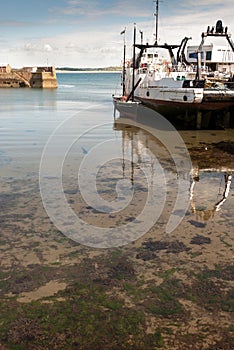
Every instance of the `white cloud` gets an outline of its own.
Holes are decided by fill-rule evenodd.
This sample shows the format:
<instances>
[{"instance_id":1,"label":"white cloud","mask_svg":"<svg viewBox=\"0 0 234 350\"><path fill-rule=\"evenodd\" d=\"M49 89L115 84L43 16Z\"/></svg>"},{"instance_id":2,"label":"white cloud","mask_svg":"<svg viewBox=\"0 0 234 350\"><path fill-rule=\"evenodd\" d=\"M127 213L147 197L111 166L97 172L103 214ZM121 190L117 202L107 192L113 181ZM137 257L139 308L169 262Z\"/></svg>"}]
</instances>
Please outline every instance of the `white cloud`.
<instances>
[{"instance_id":1,"label":"white cloud","mask_svg":"<svg viewBox=\"0 0 234 350\"><path fill-rule=\"evenodd\" d=\"M53 50L50 44L45 44L44 47L44 51L50 52L53 51Z\"/></svg>"},{"instance_id":2,"label":"white cloud","mask_svg":"<svg viewBox=\"0 0 234 350\"><path fill-rule=\"evenodd\" d=\"M7 49L10 65L24 65L31 60L33 64L43 65L45 61L59 66L88 67L101 67L111 65L120 65L122 57L123 37L119 33L127 26L126 38L129 56L132 50L133 22L137 22L137 38L140 42L139 29L143 30L145 41L153 42L155 28L154 6L153 2L145 2L145 6L134 0L125 0L110 2L105 6L100 7L99 1L73 0L68 0L65 7L51 9L52 16L45 21L41 31L37 36L33 30L29 33L25 32L24 38L14 42L14 38L6 44L2 43L1 47L5 48L4 55ZM193 40L189 44L198 45L201 39L201 33L206 30L207 26L214 26L218 19L222 19L224 25L229 27L230 32L234 35L233 18L233 11L234 7L233 0L227 0L223 2L219 0L189 0L177 2L170 0L165 0L160 4L159 21L159 38L161 43L179 44L184 36L192 36ZM64 34L51 35L50 33L60 33ZM34 36L29 39L29 35Z\"/></svg>"},{"instance_id":3,"label":"white cloud","mask_svg":"<svg viewBox=\"0 0 234 350\"><path fill-rule=\"evenodd\" d=\"M47 43L45 44L38 42L33 42L35 43L29 42L22 47L23 48L19 47L17 49L18 51L25 50L25 51L36 52L52 52L53 50L52 46L51 45Z\"/></svg>"}]
</instances>

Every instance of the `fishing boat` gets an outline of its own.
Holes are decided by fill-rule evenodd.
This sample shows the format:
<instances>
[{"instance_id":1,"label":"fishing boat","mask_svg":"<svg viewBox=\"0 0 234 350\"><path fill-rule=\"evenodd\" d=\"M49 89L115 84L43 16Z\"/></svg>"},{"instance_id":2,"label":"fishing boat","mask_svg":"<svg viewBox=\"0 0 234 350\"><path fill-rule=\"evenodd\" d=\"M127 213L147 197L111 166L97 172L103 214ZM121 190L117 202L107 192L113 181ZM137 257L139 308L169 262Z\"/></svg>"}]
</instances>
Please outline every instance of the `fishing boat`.
<instances>
[{"instance_id":1,"label":"fishing boat","mask_svg":"<svg viewBox=\"0 0 234 350\"><path fill-rule=\"evenodd\" d=\"M213 36L227 37L232 46L234 52L234 46L230 39L229 35L220 31L218 24L219 20L216 25L216 31L211 33L202 33L202 42L198 48L197 53L197 63L196 67L188 62L184 56L184 44L189 38L184 38L180 45L134 44L134 47L140 51L137 57L126 70L126 75L125 92L127 96L131 91L133 74L136 81L140 81L134 92L136 99L145 103L158 105L185 106L192 106L200 109L211 110L222 109L234 105L234 91L228 87L224 80L218 83L208 77L212 74L208 70L204 70L201 59L202 50L205 37L215 35ZM158 50L160 49L168 50L170 60L159 59ZM173 49L178 49L177 58L173 53Z\"/></svg>"},{"instance_id":2,"label":"fishing boat","mask_svg":"<svg viewBox=\"0 0 234 350\"><path fill-rule=\"evenodd\" d=\"M207 37L211 37L226 38L233 54L234 50L234 45L227 27L224 28L221 20L218 20L215 27L207 27L207 31L202 33L202 39L200 44L196 51L196 64L188 61L185 52L186 45L190 38L186 37L177 45L171 45L167 44L161 45L158 42L156 29L156 39L154 44L143 43L137 44L135 40L136 35L134 33L133 52L133 58L125 64L124 96L128 97L134 91L134 101L139 101L158 110L161 113L177 110L190 111L195 111L198 119L198 128L201 121L203 111L221 111L233 109L234 105L234 98L233 79L233 72L230 72L230 76L224 79L213 79L211 70L204 66L202 59L204 43ZM167 52L163 57L158 53L165 49ZM159 1L156 1L157 6ZM136 31L135 25L134 32Z\"/></svg>"}]
</instances>

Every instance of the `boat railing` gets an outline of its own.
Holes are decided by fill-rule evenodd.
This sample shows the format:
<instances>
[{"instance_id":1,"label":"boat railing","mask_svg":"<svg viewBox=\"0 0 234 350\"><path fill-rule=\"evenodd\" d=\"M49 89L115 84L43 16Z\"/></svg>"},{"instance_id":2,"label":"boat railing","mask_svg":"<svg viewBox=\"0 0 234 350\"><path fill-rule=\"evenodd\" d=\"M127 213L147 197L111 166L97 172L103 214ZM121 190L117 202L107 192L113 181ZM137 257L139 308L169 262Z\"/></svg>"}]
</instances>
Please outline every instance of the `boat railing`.
<instances>
[{"instance_id":1,"label":"boat railing","mask_svg":"<svg viewBox=\"0 0 234 350\"><path fill-rule=\"evenodd\" d=\"M145 74L157 72L168 72L166 73L175 72L181 72L196 73L197 71L197 66L195 65L189 65L181 64L173 65L170 63L162 63L160 64L145 64L141 65L138 69L138 74ZM207 66L203 66L201 69L201 73L204 74L208 74L209 70Z\"/></svg>"}]
</instances>

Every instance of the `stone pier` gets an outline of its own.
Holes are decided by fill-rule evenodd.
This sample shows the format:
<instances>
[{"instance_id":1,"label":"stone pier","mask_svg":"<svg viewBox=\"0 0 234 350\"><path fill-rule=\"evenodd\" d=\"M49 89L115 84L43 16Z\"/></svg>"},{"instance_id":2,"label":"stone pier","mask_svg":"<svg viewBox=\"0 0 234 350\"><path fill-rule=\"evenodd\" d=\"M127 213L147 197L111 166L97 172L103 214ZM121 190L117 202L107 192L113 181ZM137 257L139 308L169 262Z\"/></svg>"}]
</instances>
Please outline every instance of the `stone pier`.
<instances>
[{"instance_id":1,"label":"stone pier","mask_svg":"<svg viewBox=\"0 0 234 350\"><path fill-rule=\"evenodd\" d=\"M13 69L8 65L6 66L0 66L0 88L21 88L25 87L38 88L44 88L53 89L58 87L55 67L52 66L48 67L25 67L21 69Z\"/></svg>"}]
</instances>

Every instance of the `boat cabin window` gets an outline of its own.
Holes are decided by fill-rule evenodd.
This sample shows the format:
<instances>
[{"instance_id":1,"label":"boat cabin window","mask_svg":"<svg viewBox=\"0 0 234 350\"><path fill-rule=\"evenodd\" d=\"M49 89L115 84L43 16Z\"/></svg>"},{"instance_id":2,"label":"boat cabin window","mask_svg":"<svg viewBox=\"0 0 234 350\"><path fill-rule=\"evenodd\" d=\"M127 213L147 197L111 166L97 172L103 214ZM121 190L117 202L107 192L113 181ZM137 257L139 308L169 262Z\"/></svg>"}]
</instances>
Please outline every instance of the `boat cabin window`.
<instances>
[{"instance_id":1,"label":"boat cabin window","mask_svg":"<svg viewBox=\"0 0 234 350\"><path fill-rule=\"evenodd\" d=\"M152 59L153 57L156 58L158 57L158 54L156 53L152 54L148 53L149 54L143 53L142 56L143 58L147 58L145 57Z\"/></svg>"},{"instance_id":2,"label":"boat cabin window","mask_svg":"<svg viewBox=\"0 0 234 350\"><path fill-rule=\"evenodd\" d=\"M207 51L206 54L206 60L211 60L212 55L212 51Z\"/></svg>"}]
</instances>

